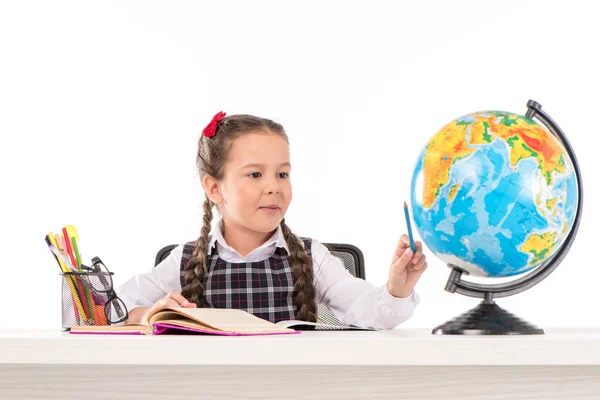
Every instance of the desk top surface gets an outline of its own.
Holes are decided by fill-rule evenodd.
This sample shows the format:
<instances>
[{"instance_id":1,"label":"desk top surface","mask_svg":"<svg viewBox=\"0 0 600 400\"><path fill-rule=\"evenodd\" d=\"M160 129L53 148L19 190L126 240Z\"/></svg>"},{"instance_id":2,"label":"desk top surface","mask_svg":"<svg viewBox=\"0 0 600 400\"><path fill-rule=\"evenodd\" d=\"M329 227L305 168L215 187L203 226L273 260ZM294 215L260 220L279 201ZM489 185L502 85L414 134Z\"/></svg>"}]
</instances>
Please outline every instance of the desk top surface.
<instances>
[{"instance_id":1,"label":"desk top surface","mask_svg":"<svg viewBox=\"0 0 600 400\"><path fill-rule=\"evenodd\" d=\"M55 330L0 330L0 364L72 364L221 365L421 365L600 365L600 328L575 328L571 329L546 329L546 335L518 336L447 336L433 335L426 329L399 329L384 331L307 331L294 335L259 336L251 337L100 335L73 335Z\"/></svg>"}]
</instances>

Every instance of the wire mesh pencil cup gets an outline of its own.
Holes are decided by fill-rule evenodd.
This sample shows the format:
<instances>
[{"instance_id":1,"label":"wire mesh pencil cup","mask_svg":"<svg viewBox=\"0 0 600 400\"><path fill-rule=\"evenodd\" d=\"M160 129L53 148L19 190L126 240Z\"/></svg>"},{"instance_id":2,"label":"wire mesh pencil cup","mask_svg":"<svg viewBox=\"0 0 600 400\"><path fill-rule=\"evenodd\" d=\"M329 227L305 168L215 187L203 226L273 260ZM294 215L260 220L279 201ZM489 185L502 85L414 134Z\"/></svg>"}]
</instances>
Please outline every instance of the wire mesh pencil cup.
<instances>
[{"instance_id":1,"label":"wire mesh pencil cup","mask_svg":"<svg viewBox=\"0 0 600 400\"><path fill-rule=\"evenodd\" d=\"M128 316L127 308L114 291L112 280L113 273L108 271L98 258L91 268L83 266L87 270L80 272L62 272L62 288L61 292L62 306L62 331L68 331L73 326L110 325L125 321Z\"/></svg>"}]
</instances>

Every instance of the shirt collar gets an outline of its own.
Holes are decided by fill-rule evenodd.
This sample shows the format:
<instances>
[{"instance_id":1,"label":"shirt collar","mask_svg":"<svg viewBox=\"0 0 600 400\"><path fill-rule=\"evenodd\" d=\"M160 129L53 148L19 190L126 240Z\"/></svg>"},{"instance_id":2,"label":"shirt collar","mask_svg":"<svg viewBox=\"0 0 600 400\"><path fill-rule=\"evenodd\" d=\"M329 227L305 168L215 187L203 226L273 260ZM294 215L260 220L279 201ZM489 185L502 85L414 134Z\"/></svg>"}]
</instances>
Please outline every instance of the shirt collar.
<instances>
[{"instance_id":1,"label":"shirt collar","mask_svg":"<svg viewBox=\"0 0 600 400\"><path fill-rule=\"evenodd\" d=\"M208 255L212 254L215 244L217 244L230 251L237 252L237 251L228 245L222 233L223 220L222 217L211 231L208 247ZM282 231L281 225L278 225L274 234L264 243L256 249L247 255L249 255L255 251L270 248L271 248L273 253L276 248L284 248L289 255L289 249Z\"/></svg>"}]
</instances>

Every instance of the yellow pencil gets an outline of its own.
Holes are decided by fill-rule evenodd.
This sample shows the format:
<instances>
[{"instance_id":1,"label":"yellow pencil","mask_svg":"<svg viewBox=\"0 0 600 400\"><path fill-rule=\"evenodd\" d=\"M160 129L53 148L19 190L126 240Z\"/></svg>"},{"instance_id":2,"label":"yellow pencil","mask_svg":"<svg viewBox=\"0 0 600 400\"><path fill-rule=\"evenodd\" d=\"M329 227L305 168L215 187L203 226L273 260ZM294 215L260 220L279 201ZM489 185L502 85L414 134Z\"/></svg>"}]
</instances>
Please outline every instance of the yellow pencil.
<instances>
[{"instance_id":1,"label":"yellow pencil","mask_svg":"<svg viewBox=\"0 0 600 400\"><path fill-rule=\"evenodd\" d=\"M85 319L86 315L84 311L83 307L79 299L79 297L75 288L74 279L72 276L65 276L66 281L70 288L73 300L76 304L78 310L81 317ZM47 235L49 240L53 246L58 248L54 235L51 233ZM60 259L57 259L61 268L63 272L71 272L69 268L60 261Z\"/></svg>"}]
</instances>

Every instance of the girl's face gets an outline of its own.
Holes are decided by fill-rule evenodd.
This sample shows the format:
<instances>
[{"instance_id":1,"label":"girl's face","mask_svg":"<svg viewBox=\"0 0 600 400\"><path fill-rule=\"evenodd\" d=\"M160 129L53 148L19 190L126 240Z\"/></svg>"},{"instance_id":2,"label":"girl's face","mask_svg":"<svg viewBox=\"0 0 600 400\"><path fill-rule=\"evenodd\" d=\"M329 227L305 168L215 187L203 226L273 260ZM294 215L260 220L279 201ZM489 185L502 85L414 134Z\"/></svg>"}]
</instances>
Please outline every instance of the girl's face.
<instances>
[{"instance_id":1,"label":"girl's face","mask_svg":"<svg viewBox=\"0 0 600 400\"><path fill-rule=\"evenodd\" d=\"M285 139L277 134L266 132L254 132L239 137L233 144L230 150L229 158L225 166L224 176L219 186L222 199L222 203L218 205L219 211L227 224L235 224L238 228L247 229L255 232L268 233L276 229L284 217L292 198L292 190L290 178L291 167L290 162L289 146Z\"/></svg>"}]
</instances>

